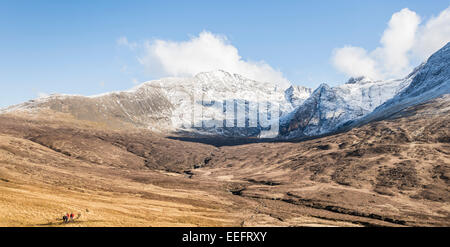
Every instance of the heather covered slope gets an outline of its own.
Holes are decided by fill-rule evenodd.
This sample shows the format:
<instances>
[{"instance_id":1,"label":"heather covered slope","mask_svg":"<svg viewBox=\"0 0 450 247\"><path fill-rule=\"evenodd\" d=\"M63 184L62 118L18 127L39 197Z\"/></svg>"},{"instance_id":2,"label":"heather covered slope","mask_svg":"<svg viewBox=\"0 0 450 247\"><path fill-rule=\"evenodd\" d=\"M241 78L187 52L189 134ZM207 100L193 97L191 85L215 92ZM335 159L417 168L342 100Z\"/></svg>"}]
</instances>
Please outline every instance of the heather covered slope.
<instances>
[{"instance_id":1,"label":"heather covered slope","mask_svg":"<svg viewBox=\"0 0 450 247\"><path fill-rule=\"evenodd\" d=\"M226 148L225 156L220 156L210 162L212 169L209 176L236 181L249 181L238 188L241 197L274 199L347 215L362 215L369 218L377 218L398 224L413 225L447 225L450 220L450 138L450 96L446 95L435 100L406 109L386 120L371 123L344 133L297 143L268 143Z\"/></svg>"},{"instance_id":2,"label":"heather covered slope","mask_svg":"<svg viewBox=\"0 0 450 247\"><path fill-rule=\"evenodd\" d=\"M371 123L344 133L296 143L286 142L264 143L218 147L192 142L177 141L152 133L114 130L94 122L79 121L64 114L46 112L45 118L32 115L9 114L0 116L0 189L1 221L3 226L60 226L57 217L70 210L82 214L76 226L252 226L259 225L304 226L330 225L343 226L449 226L450 218L449 178L450 174L450 96L444 96L404 110L385 120Z\"/></svg>"},{"instance_id":3,"label":"heather covered slope","mask_svg":"<svg viewBox=\"0 0 450 247\"><path fill-rule=\"evenodd\" d=\"M228 213L226 208L233 206L219 200L226 198L227 193L212 189L208 193L184 176L182 171L193 164L200 164L212 148L205 145L180 142L166 139L150 133L126 133L115 131L100 125L75 120L65 115L53 115L49 118L47 113L46 119L19 115L0 116L0 226L63 226L60 219L65 212L73 212L82 216L76 222L66 226L226 226L238 223L239 213L235 216ZM213 184L205 182L204 186L215 188Z\"/></svg>"}]
</instances>

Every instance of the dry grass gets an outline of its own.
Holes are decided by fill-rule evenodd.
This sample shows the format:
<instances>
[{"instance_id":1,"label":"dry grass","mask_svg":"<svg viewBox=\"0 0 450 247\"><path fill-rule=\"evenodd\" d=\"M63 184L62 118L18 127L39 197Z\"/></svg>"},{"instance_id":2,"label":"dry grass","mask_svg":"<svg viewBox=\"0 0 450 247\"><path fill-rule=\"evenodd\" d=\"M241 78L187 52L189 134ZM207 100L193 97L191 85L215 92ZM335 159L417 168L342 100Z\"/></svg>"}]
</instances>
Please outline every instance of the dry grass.
<instances>
[{"instance_id":1,"label":"dry grass","mask_svg":"<svg viewBox=\"0 0 450 247\"><path fill-rule=\"evenodd\" d=\"M109 194L105 193L101 195L91 191L81 193L37 186L7 186L2 182L0 190L0 214L0 226L81 226L85 227L98 226L211 226L230 226L233 222L224 210L203 208L177 203L132 197L125 195ZM66 212L80 214L80 218L69 224L63 224L61 218Z\"/></svg>"},{"instance_id":2,"label":"dry grass","mask_svg":"<svg viewBox=\"0 0 450 247\"><path fill-rule=\"evenodd\" d=\"M102 124L77 120L66 114L48 112L47 116L30 114L0 115L0 226L368 226L449 226L450 218L450 125L450 102L438 100L401 113L394 118L374 123L341 134L295 143L259 143L236 146L215 147L210 145L169 139L157 134L138 129L126 130L111 129ZM73 223L62 224L61 216L67 212L82 216Z\"/></svg>"}]
</instances>

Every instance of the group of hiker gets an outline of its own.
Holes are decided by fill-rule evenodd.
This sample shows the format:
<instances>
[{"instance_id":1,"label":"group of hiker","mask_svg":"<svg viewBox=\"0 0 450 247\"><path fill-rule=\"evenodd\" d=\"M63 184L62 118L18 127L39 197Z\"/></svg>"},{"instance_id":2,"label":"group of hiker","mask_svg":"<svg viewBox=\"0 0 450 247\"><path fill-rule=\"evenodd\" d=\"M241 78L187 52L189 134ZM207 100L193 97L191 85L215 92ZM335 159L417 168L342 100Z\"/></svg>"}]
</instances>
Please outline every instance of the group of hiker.
<instances>
[{"instance_id":1,"label":"group of hiker","mask_svg":"<svg viewBox=\"0 0 450 247\"><path fill-rule=\"evenodd\" d=\"M74 219L74 213L68 214L70 213L66 213L63 217L63 222L66 223L70 222L71 220L73 223Z\"/></svg>"}]
</instances>

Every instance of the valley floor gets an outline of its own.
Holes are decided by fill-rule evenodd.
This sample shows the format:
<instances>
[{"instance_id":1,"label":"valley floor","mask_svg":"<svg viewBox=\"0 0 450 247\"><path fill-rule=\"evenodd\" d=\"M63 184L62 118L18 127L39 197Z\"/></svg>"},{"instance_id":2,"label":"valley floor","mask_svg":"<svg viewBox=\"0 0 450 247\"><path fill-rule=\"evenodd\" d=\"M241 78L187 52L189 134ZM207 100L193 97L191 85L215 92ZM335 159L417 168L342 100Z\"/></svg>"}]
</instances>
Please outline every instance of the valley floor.
<instances>
[{"instance_id":1,"label":"valley floor","mask_svg":"<svg viewBox=\"0 0 450 247\"><path fill-rule=\"evenodd\" d=\"M331 136L295 143L258 143L223 147L172 139L142 130L128 131L114 130L100 124L76 120L69 116L53 113L40 117L26 114L0 114L0 226L450 226L450 105L449 101L440 99L405 111L395 117ZM62 215L72 212L76 215L76 220L68 224L62 223Z\"/></svg>"}]
</instances>

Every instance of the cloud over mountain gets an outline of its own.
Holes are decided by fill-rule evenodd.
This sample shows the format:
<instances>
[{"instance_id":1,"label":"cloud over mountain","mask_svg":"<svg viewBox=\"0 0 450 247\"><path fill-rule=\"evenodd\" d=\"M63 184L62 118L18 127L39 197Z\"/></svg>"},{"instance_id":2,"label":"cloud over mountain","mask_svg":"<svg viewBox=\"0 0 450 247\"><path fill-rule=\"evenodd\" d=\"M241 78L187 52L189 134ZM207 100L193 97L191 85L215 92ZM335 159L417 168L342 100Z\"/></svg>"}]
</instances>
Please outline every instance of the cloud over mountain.
<instances>
[{"instance_id":1,"label":"cloud over mountain","mask_svg":"<svg viewBox=\"0 0 450 247\"><path fill-rule=\"evenodd\" d=\"M186 41L172 41L159 39L145 42L141 45L142 51L138 56L139 62L149 71L154 75L159 76L192 76L201 72L210 71L221 69L233 73L237 73L254 80L266 82L274 82L285 85L289 83L280 71L271 67L270 65L263 61L252 61L244 59L240 56L237 48L231 44L225 36L214 34L208 31L204 31L197 35ZM130 43L124 36L118 40L118 44L130 47Z\"/></svg>"},{"instance_id":2,"label":"cloud over mountain","mask_svg":"<svg viewBox=\"0 0 450 247\"><path fill-rule=\"evenodd\" d=\"M334 50L332 60L334 66L340 71L350 76L367 76L373 79L380 79L397 78L405 76L412 68L412 62L419 60L422 61L426 60L431 54L450 41L450 7L441 12L438 16L430 18L427 22L422 22L420 16L416 13L406 8L393 14L384 32L380 41L380 46L372 51L368 51L361 47L356 47L350 45Z\"/></svg>"}]
</instances>

